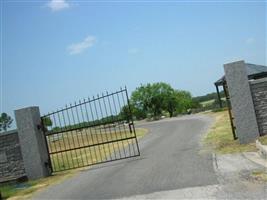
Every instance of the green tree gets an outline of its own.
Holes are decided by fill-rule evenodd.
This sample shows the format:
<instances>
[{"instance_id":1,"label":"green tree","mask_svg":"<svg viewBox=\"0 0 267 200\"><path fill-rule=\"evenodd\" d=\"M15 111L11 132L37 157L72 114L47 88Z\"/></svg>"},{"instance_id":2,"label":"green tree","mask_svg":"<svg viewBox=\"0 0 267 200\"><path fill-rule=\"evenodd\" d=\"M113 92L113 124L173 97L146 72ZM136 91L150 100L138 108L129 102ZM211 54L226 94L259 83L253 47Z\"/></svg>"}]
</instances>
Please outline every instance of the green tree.
<instances>
[{"instance_id":1,"label":"green tree","mask_svg":"<svg viewBox=\"0 0 267 200\"><path fill-rule=\"evenodd\" d=\"M152 103L153 113L154 117L161 115L163 110L166 110L172 115L172 106L174 102L172 97L174 93L174 89L168 84L160 82L161 83L156 83L152 85L152 92L153 96L152 99ZM166 104L168 105L166 109Z\"/></svg>"},{"instance_id":2,"label":"green tree","mask_svg":"<svg viewBox=\"0 0 267 200\"><path fill-rule=\"evenodd\" d=\"M130 103L130 107L131 111L130 113L129 106L127 105L123 106L119 115L122 119L131 119L132 116L133 118L138 120L143 119L146 117L146 113L140 109L135 107L134 107L132 103Z\"/></svg>"},{"instance_id":3,"label":"green tree","mask_svg":"<svg viewBox=\"0 0 267 200\"><path fill-rule=\"evenodd\" d=\"M173 93L172 93L164 99L165 106L165 110L168 112L170 117L173 117L176 110L177 104L178 104L178 100L176 95L174 91Z\"/></svg>"},{"instance_id":4,"label":"green tree","mask_svg":"<svg viewBox=\"0 0 267 200\"><path fill-rule=\"evenodd\" d=\"M180 90L178 90L174 93L176 93L177 100L177 104L176 111L178 113L187 113L187 110L191 108L192 104L192 97L190 93L191 92Z\"/></svg>"},{"instance_id":5,"label":"green tree","mask_svg":"<svg viewBox=\"0 0 267 200\"><path fill-rule=\"evenodd\" d=\"M119 118L126 119L130 119L131 118L131 114L129 108L129 107L130 106L126 105L122 107L119 115L121 117Z\"/></svg>"},{"instance_id":6,"label":"green tree","mask_svg":"<svg viewBox=\"0 0 267 200\"><path fill-rule=\"evenodd\" d=\"M136 116L137 113L140 113L139 117L145 118L145 116L151 116L155 118L159 117L163 111L168 112L170 117L173 117L175 113L185 113L192 105L192 97L190 93L186 91L173 89L170 85L162 82L158 82L160 83L147 84L139 87L132 93L130 103L131 101L133 115Z\"/></svg>"},{"instance_id":7,"label":"green tree","mask_svg":"<svg viewBox=\"0 0 267 200\"><path fill-rule=\"evenodd\" d=\"M9 127L10 129L11 123L12 125L13 120L7 113L1 113L0 120L0 131L4 130L5 132Z\"/></svg>"},{"instance_id":8,"label":"green tree","mask_svg":"<svg viewBox=\"0 0 267 200\"><path fill-rule=\"evenodd\" d=\"M166 105L165 101L168 96L174 91L172 87L168 84L161 82L157 83L156 83L144 85L138 88L133 92L131 97L131 101L135 109L140 110L141 110L147 114L147 115L151 115L155 118L161 115L163 110L165 109Z\"/></svg>"},{"instance_id":9,"label":"green tree","mask_svg":"<svg viewBox=\"0 0 267 200\"><path fill-rule=\"evenodd\" d=\"M178 90L170 90L165 97L164 101L165 105L165 109L169 114L170 117L173 117L175 113L186 113L189 108L191 108L192 104L192 98L190 93L186 91Z\"/></svg>"},{"instance_id":10,"label":"green tree","mask_svg":"<svg viewBox=\"0 0 267 200\"><path fill-rule=\"evenodd\" d=\"M143 86L139 87L132 93L131 98L132 105L137 109L142 110L146 113L147 113L150 107L151 101L151 95L150 88L150 84L145 85L147 86Z\"/></svg>"},{"instance_id":11,"label":"green tree","mask_svg":"<svg viewBox=\"0 0 267 200\"><path fill-rule=\"evenodd\" d=\"M146 113L142 110L137 108L136 109L133 105L132 112L134 119L137 119L138 120L146 118Z\"/></svg>"},{"instance_id":12,"label":"green tree","mask_svg":"<svg viewBox=\"0 0 267 200\"><path fill-rule=\"evenodd\" d=\"M52 120L51 121L50 117L44 117L43 119L43 123L45 127L49 127L53 125Z\"/></svg>"}]
</instances>

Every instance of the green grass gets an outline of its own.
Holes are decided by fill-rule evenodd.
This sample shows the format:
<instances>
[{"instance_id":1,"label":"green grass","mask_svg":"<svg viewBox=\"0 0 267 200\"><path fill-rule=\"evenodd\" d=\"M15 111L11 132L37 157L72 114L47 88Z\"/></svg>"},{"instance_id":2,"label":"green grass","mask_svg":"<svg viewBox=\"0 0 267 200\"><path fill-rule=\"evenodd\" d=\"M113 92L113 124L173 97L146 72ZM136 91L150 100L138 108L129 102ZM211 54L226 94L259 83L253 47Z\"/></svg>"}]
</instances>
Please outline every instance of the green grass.
<instances>
[{"instance_id":1,"label":"green grass","mask_svg":"<svg viewBox=\"0 0 267 200\"><path fill-rule=\"evenodd\" d=\"M29 199L35 191L39 191L46 187L60 182L74 175L82 169L81 167L77 169L59 172L56 173L52 176L32 181L30 181L23 183L28 187L18 189L15 184L10 184L0 185L0 190L3 197L5 199L9 198L13 200ZM110 134L110 137L105 137L105 135L98 135L93 136L93 140L87 140L88 144L94 142L97 137L99 142L103 142L120 137L118 134ZM137 138L142 138L148 133L148 129L136 128L136 134ZM67 148L71 147L75 147L76 143L80 142L88 138L82 135L75 140L73 144L68 144ZM101 151L97 153L95 159L96 163L100 158L99 154L104 153L105 149L110 148L110 146L106 145L102 145ZM129 145L130 143L126 142L124 143L119 143L114 146L115 151L121 148ZM63 138L56 141L51 144L50 148L54 148L58 145L62 145ZM55 167L62 167L62 161L58 161ZM125 135L121 135L124 137L128 137L130 133L126 131ZM81 157L76 159L77 162L81 162ZM85 154L81 155L82 157L87 156L86 151ZM103 137L103 140L99 139ZM67 155L70 156L75 156L73 155Z\"/></svg>"},{"instance_id":2,"label":"green grass","mask_svg":"<svg viewBox=\"0 0 267 200\"><path fill-rule=\"evenodd\" d=\"M14 196L16 193L17 192L14 186L10 185L2 185L4 186L0 186L0 190L2 197L3 198L5 199L11 196Z\"/></svg>"},{"instance_id":3,"label":"green grass","mask_svg":"<svg viewBox=\"0 0 267 200\"><path fill-rule=\"evenodd\" d=\"M207 147L211 147L212 148L218 153L224 154L229 153L248 152L253 151L257 151L256 147L255 142L250 143L248 144L244 144L240 145L238 140L233 140L232 130L231 129L228 112L226 111L221 111L223 112L210 113L208 114L215 118L215 123L213 127L210 130L204 139L204 143L205 143Z\"/></svg>"},{"instance_id":4,"label":"green grass","mask_svg":"<svg viewBox=\"0 0 267 200\"><path fill-rule=\"evenodd\" d=\"M2 196L3 199L6 199L13 196L18 195L27 196L36 190L38 185L37 183L33 183L29 181L28 181L25 187L23 188L15 188L17 187L11 184L7 184L2 186L0 186L0 189Z\"/></svg>"}]
</instances>

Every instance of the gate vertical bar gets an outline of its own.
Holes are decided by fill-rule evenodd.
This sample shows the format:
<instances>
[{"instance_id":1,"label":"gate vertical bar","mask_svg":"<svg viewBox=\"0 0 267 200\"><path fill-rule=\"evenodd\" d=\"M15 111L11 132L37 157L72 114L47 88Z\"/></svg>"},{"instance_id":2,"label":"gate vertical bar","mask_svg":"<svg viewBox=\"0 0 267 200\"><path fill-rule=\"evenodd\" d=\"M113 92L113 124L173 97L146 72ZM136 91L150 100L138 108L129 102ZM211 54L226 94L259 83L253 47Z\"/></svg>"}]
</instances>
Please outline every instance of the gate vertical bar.
<instances>
[{"instance_id":1,"label":"gate vertical bar","mask_svg":"<svg viewBox=\"0 0 267 200\"><path fill-rule=\"evenodd\" d=\"M129 111L131 118L130 116L131 122L131 124L133 127L134 134L137 147L138 153L138 155L140 155L140 151L137 139L136 132L134 124L133 117L132 113L129 99L127 89L125 85L126 96L128 105Z\"/></svg>"},{"instance_id":2,"label":"gate vertical bar","mask_svg":"<svg viewBox=\"0 0 267 200\"><path fill-rule=\"evenodd\" d=\"M232 132L234 141L235 140L237 140L238 139L235 132L235 128L233 120L231 105L230 100L229 94L227 88L227 86L224 82L223 87L226 99L228 110L230 121Z\"/></svg>"},{"instance_id":3,"label":"gate vertical bar","mask_svg":"<svg viewBox=\"0 0 267 200\"><path fill-rule=\"evenodd\" d=\"M44 139L45 143L45 146L47 150L48 154L50 151L48 147L48 145L46 133L46 127L44 125L43 118L41 118L41 128L43 132L45 140ZM50 156L48 156L47 163L47 167L49 167L51 173L53 173L53 169L51 160Z\"/></svg>"}]
</instances>

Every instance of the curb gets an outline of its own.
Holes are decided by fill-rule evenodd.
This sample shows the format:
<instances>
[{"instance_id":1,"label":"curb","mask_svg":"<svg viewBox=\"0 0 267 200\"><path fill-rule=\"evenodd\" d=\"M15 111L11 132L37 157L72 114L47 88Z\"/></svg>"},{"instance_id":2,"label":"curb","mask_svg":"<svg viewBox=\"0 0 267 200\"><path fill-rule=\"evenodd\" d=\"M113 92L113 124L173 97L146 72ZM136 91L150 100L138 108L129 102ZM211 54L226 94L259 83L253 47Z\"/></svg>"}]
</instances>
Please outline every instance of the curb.
<instances>
[{"instance_id":1,"label":"curb","mask_svg":"<svg viewBox=\"0 0 267 200\"><path fill-rule=\"evenodd\" d=\"M259 153L262 158L267 160L267 145L262 145L259 140L256 140L256 147L259 151Z\"/></svg>"}]
</instances>

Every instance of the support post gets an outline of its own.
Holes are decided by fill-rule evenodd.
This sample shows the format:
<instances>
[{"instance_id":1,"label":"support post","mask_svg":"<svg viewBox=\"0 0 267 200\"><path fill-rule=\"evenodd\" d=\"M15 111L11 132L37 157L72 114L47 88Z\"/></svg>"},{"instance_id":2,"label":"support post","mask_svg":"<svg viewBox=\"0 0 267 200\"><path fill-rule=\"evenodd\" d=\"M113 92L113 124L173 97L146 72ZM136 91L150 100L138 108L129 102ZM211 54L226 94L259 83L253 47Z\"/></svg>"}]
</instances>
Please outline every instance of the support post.
<instances>
[{"instance_id":1,"label":"support post","mask_svg":"<svg viewBox=\"0 0 267 200\"><path fill-rule=\"evenodd\" d=\"M251 94L248 78L246 66L244 61L239 61L231 63L224 65L225 75L227 83L227 86L230 98L235 124L237 137L238 137L241 144L248 143L252 141L259 136L259 132L256 117L254 106Z\"/></svg>"},{"instance_id":2,"label":"support post","mask_svg":"<svg viewBox=\"0 0 267 200\"><path fill-rule=\"evenodd\" d=\"M223 87L226 100L227 106L229 117L230 122L232 131L233 137L234 140L238 139L236 135L235 127L234 125L232 113L231 103L230 101L229 92L227 90L227 84L225 83L224 82Z\"/></svg>"},{"instance_id":3,"label":"support post","mask_svg":"<svg viewBox=\"0 0 267 200\"><path fill-rule=\"evenodd\" d=\"M217 94L219 102L220 108L222 108L222 103L220 94L219 90L218 85L215 84Z\"/></svg>"},{"instance_id":4,"label":"support post","mask_svg":"<svg viewBox=\"0 0 267 200\"><path fill-rule=\"evenodd\" d=\"M39 107L27 107L19 110L15 110L15 115L20 143L21 150L25 169L28 179L32 180L48 176L51 174L50 168L48 166L48 161L49 157L44 134L40 127L41 121Z\"/></svg>"}]
</instances>

